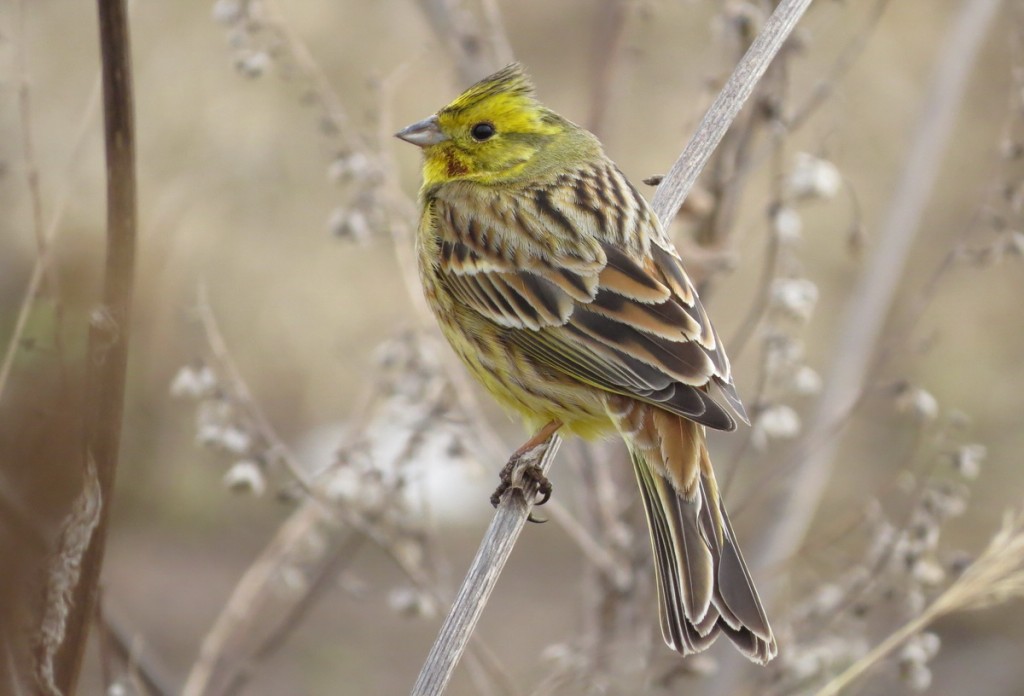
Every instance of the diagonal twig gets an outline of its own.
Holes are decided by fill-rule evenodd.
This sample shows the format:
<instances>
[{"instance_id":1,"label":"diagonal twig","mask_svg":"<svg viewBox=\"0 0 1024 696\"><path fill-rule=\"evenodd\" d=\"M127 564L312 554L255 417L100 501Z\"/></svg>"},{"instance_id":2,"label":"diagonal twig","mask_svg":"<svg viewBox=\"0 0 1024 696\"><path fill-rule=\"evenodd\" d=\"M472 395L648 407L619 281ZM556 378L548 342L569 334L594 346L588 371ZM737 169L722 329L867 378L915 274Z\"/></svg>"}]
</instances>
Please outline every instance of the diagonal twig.
<instances>
[{"instance_id":1,"label":"diagonal twig","mask_svg":"<svg viewBox=\"0 0 1024 696\"><path fill-rule=\"evenodd\" d=\"M532 509L537 490L536 481L523 481L521 488L511 488L504 496L476 554L450 611L446 618L411 692L415 696L436 696L443 693L468 643L476 625ZM556 433L550 440L525 454L519 461L519 470L534 464L546 475L562 440Z\"/></svg>"}]
</instances>

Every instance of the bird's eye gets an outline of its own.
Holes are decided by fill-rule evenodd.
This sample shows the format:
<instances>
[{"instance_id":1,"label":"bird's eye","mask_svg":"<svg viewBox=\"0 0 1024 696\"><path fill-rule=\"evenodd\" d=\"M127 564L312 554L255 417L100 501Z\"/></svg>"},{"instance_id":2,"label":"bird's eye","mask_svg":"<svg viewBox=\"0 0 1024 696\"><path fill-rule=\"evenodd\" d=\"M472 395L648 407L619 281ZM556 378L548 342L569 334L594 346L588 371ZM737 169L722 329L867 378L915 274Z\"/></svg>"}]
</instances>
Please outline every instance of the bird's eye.
<instances>
[{"instance_id":1,"label":"bird's eye","mask_svg":"<svg viewBox=\"0 0 1024 696\"><path fill-rule=\"evenodd\" d=\"M491 138L496 132L494 125L488 122L481 122L472 126L470 133L475 140L479 142L485 141Z\"/></svg>"}]
</instances>

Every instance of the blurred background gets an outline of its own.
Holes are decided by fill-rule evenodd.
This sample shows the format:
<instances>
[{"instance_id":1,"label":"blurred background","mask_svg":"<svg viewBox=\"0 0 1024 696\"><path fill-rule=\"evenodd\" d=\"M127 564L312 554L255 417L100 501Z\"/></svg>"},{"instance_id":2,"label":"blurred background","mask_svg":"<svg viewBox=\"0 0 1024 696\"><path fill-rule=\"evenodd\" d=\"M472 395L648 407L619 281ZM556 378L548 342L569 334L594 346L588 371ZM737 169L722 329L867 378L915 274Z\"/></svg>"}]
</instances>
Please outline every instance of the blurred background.
<instances>
[{"instance_id":1,"label":"blurred background","mask_svg":"<svg viewBox=\"0 0 1024 696\"><path fill-rule=\"evenodd\" d=\"M102 585L102 606L146 669L177 694L242 576L310 503L265 436L276 433L309 482L345 466L361 472L330 491L347 522L312 522L256 603L304 599L319 576L281 569L319 567L322 587L271 649L249 658L242 692L257 694L395 694L408 692L490 515L487 500L502 462L523 432L471 386L449 386L449 359L413 300L407 265L420 153L388 135L430 114L502 60L504 48L491 42L500 26L547 106L596 130L613 158L633 182L666 173L764 16L762 3L688 1L418 3L408 0L267 3L181 1L131 4L137 118L140 238L123 445ZM726 142L736 161L716 160L674 229L730 354L740 392L756 417L754 431L714 437L712 447L738 532L760 582L776 588L771 611L782 649L805 660L762 675L744 672L733 693L799 693L895 628L916 610L892 603L892 592L919 591L926 602L953 581L955 562L977 555L1024 493L1024 328L1019 169L1022 49L1020 14L1006 2L986 31L905 267L859 405L844 424L826 493L798 555L764 560L756 536L781 513L764 501L817 443L806 440L852 294L875 246L922 116L927 90L962 3L951 0L814 4L742 125L748 140ZM0 404L0 485L38 524L24 530L5 512L0 603L14 648L4 673L24 675L32 604L41 596L45 563L24 536L51 544L79 484L75 462L86 314L97 300L105 217L95 8L87 2L8 0L0 9L0 340L18 342ZM527 528L478 630L523 695L553 673L574 674L593 626L583 580L589 563L559 522ZM891 658L858 693L1012 694L1024 680L1024 604L948 616L931 628L942 641L935 662ZM874 612L838 631L850 647L832 662L807 648L828 644L800 602L826 586L848 599L851 569L866 568L876 540L905 528L933 487L955 500L926 552L941 572L869 591L863 603L823 604L825 613ZM714 661L731 664L722 644L665 688L654 675L674 670L675 658L660 644L654 599L643 591L627 621L646 658L596 686L569 679L545 693L715 693ZM566 444L553 475L555 494L570 515L588 519L580 471L597 465L621 493L639 587L649 583L648 543L636 514L631 476L619 449ZM403 535L359 542L344 508L365 512L364 474L385 461L402 476ZM18 336L14 328L37 256L37 232L54 221L51 271ZM87 655L81 693L102 693L107 654L96 644ZM404 568L423 566L440 594L432 598ZM464 666L449 693L483 692ZM407 536L429 561L401 559ZM27 180L38 169L39 224ZM25 115L34 151L25 155ZM352 547L323 560L345 538Z\"/></svg>"}]
</instances>

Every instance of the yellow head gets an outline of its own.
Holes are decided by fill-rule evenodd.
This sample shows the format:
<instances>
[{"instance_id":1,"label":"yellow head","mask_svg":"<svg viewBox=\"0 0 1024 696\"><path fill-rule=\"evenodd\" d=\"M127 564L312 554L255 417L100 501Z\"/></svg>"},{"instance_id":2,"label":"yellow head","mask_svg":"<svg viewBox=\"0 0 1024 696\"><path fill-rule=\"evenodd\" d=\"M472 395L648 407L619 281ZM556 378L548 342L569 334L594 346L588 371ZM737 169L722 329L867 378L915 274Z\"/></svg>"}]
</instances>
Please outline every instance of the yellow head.
<instances>
[{"instance_id":1,"label":"yellow head","mask_svg":"<svg viewBox=\"0 0 1024 696\"><path fill-rule=\"evenodd\" d=\"M533 96L533 85L518 63L514 63L472 86L448 105L429 118L411 125L395 135L424 149L424 189L454 180L471 180L486 184L508 182L524 176L533 176L547 165L558 164L553 151L562 150L558 146L569 141L579 145L580 138L565 138L565 134L584 134L583 141L592 139L585 131L539 104Z\"/></svg>"}]
</instances>

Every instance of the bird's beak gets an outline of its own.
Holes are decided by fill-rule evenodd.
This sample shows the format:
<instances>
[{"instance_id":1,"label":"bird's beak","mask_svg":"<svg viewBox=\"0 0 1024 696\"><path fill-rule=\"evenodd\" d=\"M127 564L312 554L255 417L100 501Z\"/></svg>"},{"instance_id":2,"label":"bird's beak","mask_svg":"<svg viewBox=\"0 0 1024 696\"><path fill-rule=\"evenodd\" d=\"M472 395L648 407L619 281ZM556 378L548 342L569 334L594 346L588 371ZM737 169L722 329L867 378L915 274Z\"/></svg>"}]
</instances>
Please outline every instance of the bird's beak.
<instances>
[{"instance_id":1,"label":"bird's beak","mask_svg":"<svg viewBox=\"0 0 1024 696\"><path fill-rule=\"evenodd\" d=\"M415 145L422 147L428 147L439 143L448 140L448 136L443 133L439 126L437 117L436 115L412 124L395 134L398 138Z\"/></svg>"}]
</instances>

